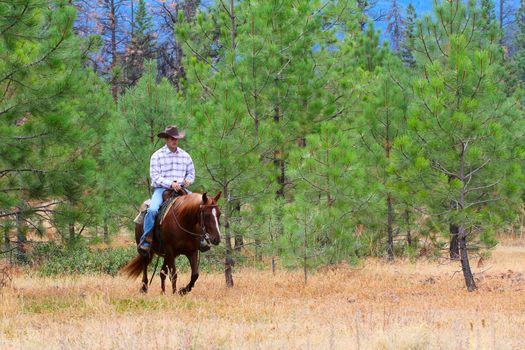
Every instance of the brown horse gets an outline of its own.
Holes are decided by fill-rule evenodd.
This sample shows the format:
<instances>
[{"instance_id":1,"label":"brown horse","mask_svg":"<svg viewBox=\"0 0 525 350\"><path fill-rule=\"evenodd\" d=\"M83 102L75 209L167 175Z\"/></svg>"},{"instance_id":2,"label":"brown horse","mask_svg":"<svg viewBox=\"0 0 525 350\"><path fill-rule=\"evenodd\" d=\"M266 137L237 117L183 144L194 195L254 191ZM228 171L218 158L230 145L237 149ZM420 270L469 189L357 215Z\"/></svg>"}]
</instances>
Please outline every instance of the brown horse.
<instances>
[{"instance_id":1,"label":"brown horse","mask_svg":"<svg viewBox=\"0 0 525 350\"><path fill-rule=\"evenodd\" d=\"M216 196L210 198L205 194L193 193L176 198L175 202L168 211L160 227L160 241L154 240L152 247L152 254L148 257L138 256L121 269L130 277L137 278L142 272L142 292L146 293L148 289L148 283L147 268L153 258L153 254L164 255L164 260L160 274L161 278L161 287L163 294L165 291L165 279L168 274L172 282L172 293L176 292L176 285L177 275L175 267L175 258L180 255L184 255L188 258L191 268L191 279L188 285L178 292L182 295L190 292L199 276L199 248L202 235L213 244L218 245L220 241L219 219L221 214L217 203L221 195L220 191ZM138 244L143 231L143 225L135 224L135 237ZM169 195L172 191L165 191L164 196Z\"/></svg>"}]
</instances>

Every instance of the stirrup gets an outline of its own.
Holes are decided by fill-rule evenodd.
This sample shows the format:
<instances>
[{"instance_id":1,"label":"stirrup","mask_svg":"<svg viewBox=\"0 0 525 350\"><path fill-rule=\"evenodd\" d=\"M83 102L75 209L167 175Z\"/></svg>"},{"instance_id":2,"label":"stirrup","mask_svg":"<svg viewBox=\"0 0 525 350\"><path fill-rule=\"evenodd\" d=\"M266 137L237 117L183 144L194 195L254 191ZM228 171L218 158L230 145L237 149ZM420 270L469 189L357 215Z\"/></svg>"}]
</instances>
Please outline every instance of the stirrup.
<instances>
[{"instance_id":1,"label":"stirrup","mask_svg":"<svg viewBox=\"0 0 525 350\"><path fill-rule=\"evenodd\" d=\"M142 244L137 247L138 254L146 258L149 258L150 254L151 246Z\"/></svg>"}]
</instances>

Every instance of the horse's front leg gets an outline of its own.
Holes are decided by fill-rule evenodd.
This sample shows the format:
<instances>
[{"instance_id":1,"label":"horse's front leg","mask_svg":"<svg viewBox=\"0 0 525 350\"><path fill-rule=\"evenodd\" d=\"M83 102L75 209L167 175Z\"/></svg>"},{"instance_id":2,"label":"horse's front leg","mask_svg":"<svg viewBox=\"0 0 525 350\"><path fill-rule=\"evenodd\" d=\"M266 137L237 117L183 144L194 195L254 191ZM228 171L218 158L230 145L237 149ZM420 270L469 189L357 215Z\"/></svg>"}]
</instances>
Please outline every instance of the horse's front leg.
<instances>
[{"instance_id":1,"label":"horse's front leg","mask_svg":"<svg viewBox=\"0 0 525 350\"><path fill-rule=\"evenodd\" d=\"M165 259L167 266L168 270L168 274L171 280L172 284L172 293L176 293L176 288L177 274L175 264L175 257L171 254L167 254Z\"/></svg>"},{"instance_id":2,"label":"horse's front leg","mask_svg":"<svg viewBox=\"0 0 525 350\"><path fill-rule=\"evenodd\" d=\"M199 253L200 252L196 251L190 255L186 255L190 263L191 269L191 279L187 286L181 289L179 292L180 295L184 295L190 292L194 286L195 283L199 276L199 270L198 255Z\"/></svg>"},{"instance_id":3,"label":"horse's front leg","mask_svg":"<svg viewBox=\"0 0 525 350\"><path fill-rule=\"evenodd\" d=\"M161 288L162 294L165 294L165 282L166 278L168 275L168 266L166 258L164 258L162 267L160 272L161 284Z\"/></svg>"}]
</instances>

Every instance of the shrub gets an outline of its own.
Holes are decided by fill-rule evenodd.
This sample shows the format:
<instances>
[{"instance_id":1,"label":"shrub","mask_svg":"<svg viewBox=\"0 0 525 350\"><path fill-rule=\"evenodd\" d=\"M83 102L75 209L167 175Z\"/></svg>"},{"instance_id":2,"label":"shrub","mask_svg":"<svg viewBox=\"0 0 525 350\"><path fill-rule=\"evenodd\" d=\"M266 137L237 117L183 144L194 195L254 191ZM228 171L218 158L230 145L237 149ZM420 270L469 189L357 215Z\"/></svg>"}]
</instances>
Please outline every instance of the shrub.
<instances>
[{"instance_id":1,"label":"shrub","mask_svg":"<svg viewBox=\"0 0 525 350\"><path fill-rule=\"evenodd\" d=\"M34 247L31 257L31 262L41 274L47 276L59 274L108 274L113 276L117 274L120 268L137 255L136 251L134 247L125 248L89 249L85 244L77 244L70 247L66 247L52 242L48 242Z\"/></svg>"}]
</instances>

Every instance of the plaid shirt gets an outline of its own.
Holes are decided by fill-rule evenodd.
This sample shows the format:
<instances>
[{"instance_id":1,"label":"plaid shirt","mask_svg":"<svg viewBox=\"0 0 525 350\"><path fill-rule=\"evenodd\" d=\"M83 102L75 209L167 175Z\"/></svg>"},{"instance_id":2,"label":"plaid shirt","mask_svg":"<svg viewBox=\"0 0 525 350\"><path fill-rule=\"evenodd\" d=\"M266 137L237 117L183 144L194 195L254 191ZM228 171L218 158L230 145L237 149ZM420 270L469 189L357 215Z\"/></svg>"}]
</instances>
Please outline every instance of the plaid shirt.
<instances>
[{"instance_id":1,"label":"plaid shirt","mask_svg":"<svg viewBox=\"0 0 525 350\"><path fill-rule=\"evenodd\" d=\"M193 183L195 178L195 171L192 159L188 153L178 147L176 152L171 152L166 145L153 154L150 161L150 175L152 182L152 187L156 188L160 187L165 188L170 188L172 183L175 181L182 184L185 179L186 179Z\"/></svg>"}]
</instances>

